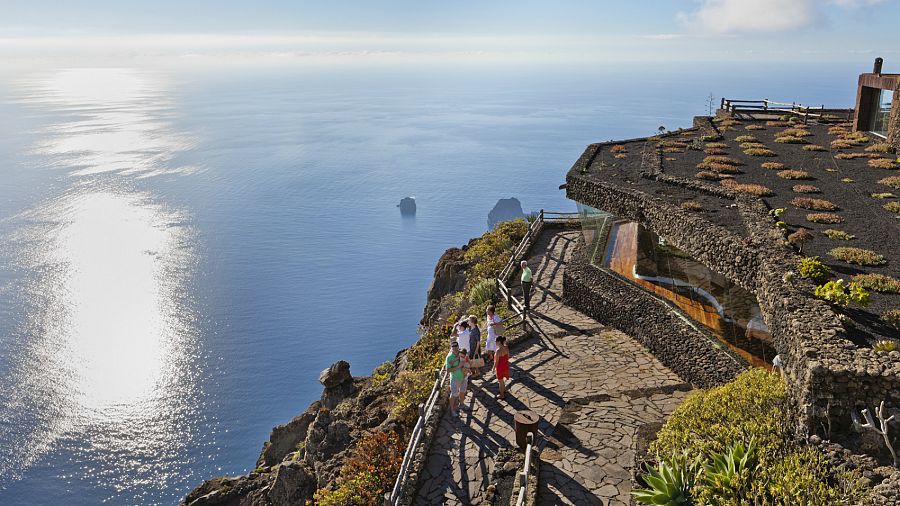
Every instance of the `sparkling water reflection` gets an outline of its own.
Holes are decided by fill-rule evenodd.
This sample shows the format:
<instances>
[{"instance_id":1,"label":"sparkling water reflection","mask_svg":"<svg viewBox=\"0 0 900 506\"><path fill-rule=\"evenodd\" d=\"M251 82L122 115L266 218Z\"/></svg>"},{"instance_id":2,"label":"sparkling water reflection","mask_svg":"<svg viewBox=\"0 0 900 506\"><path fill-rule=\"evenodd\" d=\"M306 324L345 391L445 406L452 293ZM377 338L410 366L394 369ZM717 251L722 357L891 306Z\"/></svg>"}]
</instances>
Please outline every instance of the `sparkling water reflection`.
<instances>
[{"instance_id":1,"label":"sparkling water reflection","mask_svg":"<svg viewBox=\"0 0 900 506\"><path fill-rule=\"evenodd\" d=\"M16 225L6 238L3 259L24 275L8 277L2 292L17 295L23 312L11 337L4 336L2 360L11 371L1 383L5 421L0 428L0 487L4 487L49 455L68 458L67 464L51 464L57 497L67 497L66 483L89 481L116 503L137 503L166 489L178 473L198 422L195 411L200 393L193 364L197 354L196 310L188 288L197 259L189 216L155 202L153 196L133 189L130 178L191 170L171 162L179 152L191 147L185 136L171 130L165 81L158 76L125 69L68 69L22 84L23 104L52 114L32 151L55 166L69 169L69 188L31 210L8 219Z\"/></svg>"}]
</instances>

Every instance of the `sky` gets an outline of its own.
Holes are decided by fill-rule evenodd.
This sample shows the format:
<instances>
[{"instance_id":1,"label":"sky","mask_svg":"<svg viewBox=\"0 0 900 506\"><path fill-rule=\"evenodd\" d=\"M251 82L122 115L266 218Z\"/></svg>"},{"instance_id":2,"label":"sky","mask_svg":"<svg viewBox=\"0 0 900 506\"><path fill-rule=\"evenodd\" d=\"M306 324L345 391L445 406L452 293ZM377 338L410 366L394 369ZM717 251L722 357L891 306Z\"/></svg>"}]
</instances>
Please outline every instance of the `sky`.
<instances>
[{"instance_id":1,"label":"sky","mask_svg":"<svg viewBox=\"0 0 900 506\"><path fill-rule=\"evenodd\" d=\"M664 0L600 1L578 0L459 0L442 2L415 0L336 0L315 2L306 0L143 0L0 0L0 61L7 64L70 63L122 64L131 63L179 64L253 62L412 62L441 60L495 63L500 62L732 61L857 61L883 55L887 63L900 57L897 23L900 19L900 0Z\"/></svg>"}]
</instances>

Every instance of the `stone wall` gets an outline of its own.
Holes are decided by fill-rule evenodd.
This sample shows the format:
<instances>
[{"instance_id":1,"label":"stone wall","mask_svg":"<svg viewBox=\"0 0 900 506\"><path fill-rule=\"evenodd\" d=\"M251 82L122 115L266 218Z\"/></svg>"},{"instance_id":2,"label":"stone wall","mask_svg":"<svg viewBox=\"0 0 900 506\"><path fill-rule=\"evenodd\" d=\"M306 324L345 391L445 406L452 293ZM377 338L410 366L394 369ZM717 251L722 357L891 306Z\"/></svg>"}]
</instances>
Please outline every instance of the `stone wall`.
<instances>
[{"instance_id":1,"label":"stone wall","mask_svg":"<svg viewBox=\"0 0 900 506\"><path fill-rule=\"evenodd\" d=\"M658 197L603 181L600 176L586 170L599 145L590 145L567 175L567 197L641 224L757 296L763 316L772 333L775 347L785 362L799 433L820 434L837 438L839 431L849 435L850 411L866 406L871 408L883 400L894 409L900 408L900 352L878 353L857 347L847 337L841 322L829 305L811 296L813 286L798 276L784 276L796 268L798 258L786 244L784 234L775 226L763 201L750 197L722 193L717 196L734 199L748 232L747 237L740 237L715 224ZM589 295L597 301L609 300L602 290L613 290L593 266L578 266L568 275L564 295L582 308L602 321L608 321L639 338L661 331L645 321L646 330L637 329L639 323L586 300ZM692 185L689 181L669 181L658 165L661 154L645 155L640 176L664 184ZM648 340L648 347L656 353L662 353L661 360L680 374L691 374L689 369L673 361L669 350ZM676 337L693 347L696 337L677 332ZM618 294L613 300L619 305L629 299ZM592 286L600 288L601 294L588 294ZM704 191L704 184L692 183L697 191ZM700 121L695 123L702 129L706 126Z\"/></svg>"},{"instance_id":2,"label":"stone wall","mask_svg":"<svg viewBox=\"0 0 900 506\"><path fill-rule=\"evenodd\" d=\"M742 360L731 355L698 325L692 325L673 311L670 305L638 287L626 282L610 272L598 269L588 263L584 255L575 255L580 259L567 264L563 280L563 294L567 304L604 323L614 326L638 340L683 380L704 388L727 382L748 366Z\"/></svg>"}]
</instances>

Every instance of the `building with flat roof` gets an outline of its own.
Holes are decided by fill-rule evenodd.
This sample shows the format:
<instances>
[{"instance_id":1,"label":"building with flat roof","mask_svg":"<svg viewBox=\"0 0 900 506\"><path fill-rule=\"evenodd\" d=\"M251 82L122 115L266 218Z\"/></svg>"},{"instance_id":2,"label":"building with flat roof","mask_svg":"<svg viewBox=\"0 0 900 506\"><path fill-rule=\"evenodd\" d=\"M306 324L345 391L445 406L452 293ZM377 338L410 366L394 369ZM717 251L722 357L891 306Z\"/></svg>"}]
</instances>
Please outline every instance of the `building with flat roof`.
<instances>
[{"instance_id":1,"label":"building with flat roof","mask_svg":"<svg viewBox=\"0 0 900 506\"><path fill-rule=\"evenodd\" d=\"M877 58L874 65L873 72L859 75L854 122L854 130L866 132L876 135L885 139L896 148L900 148L900 74L886 74L882 72L883 58Z\"/></svg>"}]
</instances>

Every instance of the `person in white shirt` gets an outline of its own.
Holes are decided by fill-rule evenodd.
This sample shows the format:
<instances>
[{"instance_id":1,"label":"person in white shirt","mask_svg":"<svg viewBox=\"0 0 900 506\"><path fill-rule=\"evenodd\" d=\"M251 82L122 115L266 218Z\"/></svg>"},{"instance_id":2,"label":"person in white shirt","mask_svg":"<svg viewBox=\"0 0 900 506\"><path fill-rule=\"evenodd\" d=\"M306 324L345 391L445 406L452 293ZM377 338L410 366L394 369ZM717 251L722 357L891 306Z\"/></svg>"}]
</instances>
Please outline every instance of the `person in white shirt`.
<instances>
[{"instance_id":1,"label":"person in white shirt","mask_svg":"<svg viewBox=\"0 0 900 506\"><path fill-rule=\"evenodd\" d=\"M470 336L469 325L467 321L463 320L458 323L454 326L454 330L453 335L456 337L458 345L460 349L470 349Z\"/></svg>"},{"instance_id":2,"label":"person in white shirt","mask_svg":"<svg viewBox=\"0 0 900 506\"><path fill-rule=\"evenodd\" d=\"M486 310L486 317L487 337L486 339L485 350L489 356L491 362L493 362L494 354L498 347L496 340L498 334L498 330L501 330L501 325L502 319L495 314L495 305L489 305Z\"/></svg>"}]
</instances>

